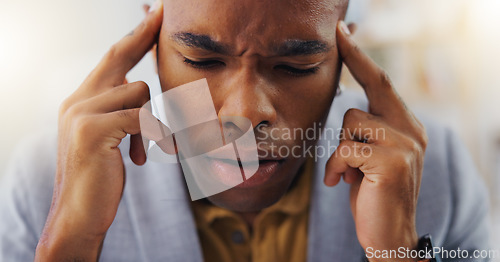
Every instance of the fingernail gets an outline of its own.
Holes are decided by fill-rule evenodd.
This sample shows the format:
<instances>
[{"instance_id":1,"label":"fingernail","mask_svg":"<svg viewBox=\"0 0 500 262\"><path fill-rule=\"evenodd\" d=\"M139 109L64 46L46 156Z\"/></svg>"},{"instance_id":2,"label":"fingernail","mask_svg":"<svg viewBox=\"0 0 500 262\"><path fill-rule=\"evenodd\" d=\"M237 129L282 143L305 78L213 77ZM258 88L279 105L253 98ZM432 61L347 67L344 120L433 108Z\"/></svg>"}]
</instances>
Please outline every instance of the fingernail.
<instances>
[{"instance_id":1,"label":"fingernail","mask_svg":"<svg viewBox=\"0 0 500 262\"><path fill-rule=\"evenodd\" d=\"M150 13L158 9L162 4L162 0L156 0L150 8L148 12Z\"/></svg>"},{"instance_id":2,"label":"fingernail","mask_svg":"<svg viewBox=\"0 0 500 262\"><path fill-rule=\"evenodd\" d=\"M351 35L351 33L347 25L344 21L340 21L339 24L339 28L343 33L347 35Z\"/></svg>"}]
</instances>

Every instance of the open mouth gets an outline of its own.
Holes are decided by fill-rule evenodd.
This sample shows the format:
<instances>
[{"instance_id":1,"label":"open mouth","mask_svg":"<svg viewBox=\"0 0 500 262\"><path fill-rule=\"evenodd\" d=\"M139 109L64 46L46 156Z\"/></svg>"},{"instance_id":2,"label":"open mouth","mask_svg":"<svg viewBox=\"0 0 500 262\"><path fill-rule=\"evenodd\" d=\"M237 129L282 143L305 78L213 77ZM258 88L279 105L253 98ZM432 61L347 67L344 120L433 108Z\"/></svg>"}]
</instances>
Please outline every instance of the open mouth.
<instances>
[{"instance_id":1,"label":"open mouth","mask_svg":"<svg viewBox=\"0 0 500 262\"><path fill-rule=\"evenodd\" d=\"M248 188L260 186L269 181L275 174L284 161L284 159L277 160L271 159L260 160L258 162L242 162L238 159L237 161L228 159L211 158L209 161L210 170L214 175L215 179L226 185L239 188ZM245 174L245 171L249 165L258 165L257 171L253 174Z\"/></svg>"}]
</instances>

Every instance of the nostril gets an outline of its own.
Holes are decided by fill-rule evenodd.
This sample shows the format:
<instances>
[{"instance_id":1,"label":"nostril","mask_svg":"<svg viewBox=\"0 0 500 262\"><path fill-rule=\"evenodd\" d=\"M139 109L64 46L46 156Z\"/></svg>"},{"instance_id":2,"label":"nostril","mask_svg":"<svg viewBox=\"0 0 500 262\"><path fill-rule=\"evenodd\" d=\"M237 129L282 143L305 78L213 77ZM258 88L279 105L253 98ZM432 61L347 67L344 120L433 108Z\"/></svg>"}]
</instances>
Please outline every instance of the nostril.
<instances>
[{"instance_id":1,"label":"nostril","mask_svg":"<svg viewBox=\"0 0 500 262\"><path fill-rule=\"evenodd\" d=\"M272 124L268 121L263 121L259 123L255 128L259 128L266 127L270 126Z\"/></svg>"},{"instance_id":2,"label":"nostril","mask_svg":"<svg viewBox=\"0 0 500 262\"><path fill-rule=\"evenodd\" d=\"M243 135L244 132L241 129L238 125L232 122L225 122L223 125L223 133L226 143L230 143L234 141Z\"/></svg>"}]
</instances>

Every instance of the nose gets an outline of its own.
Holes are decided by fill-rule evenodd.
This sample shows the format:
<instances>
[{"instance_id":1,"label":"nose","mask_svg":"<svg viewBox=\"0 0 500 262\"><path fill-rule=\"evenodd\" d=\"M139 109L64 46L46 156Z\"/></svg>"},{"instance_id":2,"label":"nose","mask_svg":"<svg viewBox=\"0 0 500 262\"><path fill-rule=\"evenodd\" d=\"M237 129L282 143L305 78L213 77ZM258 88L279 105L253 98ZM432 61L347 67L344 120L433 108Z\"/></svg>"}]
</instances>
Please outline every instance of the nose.
<instances>
[{"instance_id":1,"label":"nose","mask_svg":"<svg viewBox=\"0 0 500 262\"><path fill-rule=\"evenodd\" d=\"M276 120L276 110L272 102L273 89L270 83L256 72L248 68L240 69L236 74L234 74L223 82L224 86L220 87L221 96L216 96L220 99L217 104L220 105L218 115L225 130L230 132L234 131L241 132L246 132L244 121L238 121L238 118L227 117L232 116L243 117L249 119L255 129L260 125L272 126Z\"/></svg>"}]
</instances>

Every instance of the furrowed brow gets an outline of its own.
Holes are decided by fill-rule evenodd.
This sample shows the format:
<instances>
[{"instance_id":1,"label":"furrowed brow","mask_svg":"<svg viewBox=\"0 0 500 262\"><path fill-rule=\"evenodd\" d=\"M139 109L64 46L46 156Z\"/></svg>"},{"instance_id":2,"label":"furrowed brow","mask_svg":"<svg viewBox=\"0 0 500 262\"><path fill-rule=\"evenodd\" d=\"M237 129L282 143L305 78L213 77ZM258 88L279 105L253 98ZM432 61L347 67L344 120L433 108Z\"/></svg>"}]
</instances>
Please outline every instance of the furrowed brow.
<instances>
[{"instance_id":1,"label":"furrowed brow","mask_svg":"<svg viewBox=\"0 0 500 262\"><path fill-rule=\"evenodd\" d=\"M315 40L287 40L282 44L275 48L275 53L279 56L296 56L311 55L328 52L331 48L326 42Z\"/></svg>"},{"instance_id":2,"label":"furrowed brow","mask_svg":"<svg viewBox=\"0 0 500 262\"><path fill-rule=\"evenodd\" d=\"M290 39L277 46L272 49L277 56L300 56L311 55L328 52L331 48L326 42L315 40L304 40ZM234 55L231 48L226 45L216 41L207 35L190 33L191 32L180 32L172 35L171 38L180 45L186 46L192 48L196 48L211 52L229 56Z\"/></svg>"},{"instance_id":3,"label":"furrowed brow","mask_svg":"<svg viewBox=\"0 0 500 262\"><path fill-rule=\"evenodd\" d=\"M188 47L202 49L208 51L225 55L230 55L230 48L212 39L210 36L206 35L197 34L186 32L180 32L172 35L171 38L176 42L180 44Z\"/></svg>"}]
</instances>

